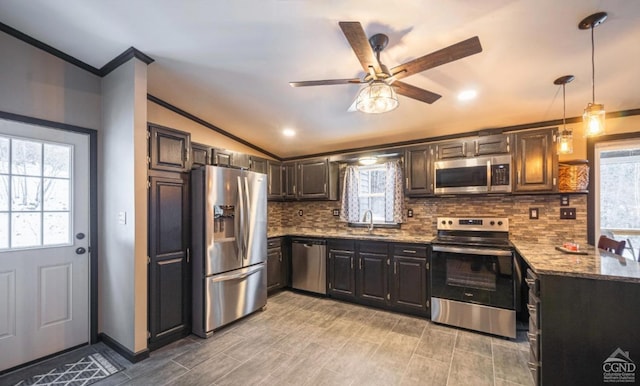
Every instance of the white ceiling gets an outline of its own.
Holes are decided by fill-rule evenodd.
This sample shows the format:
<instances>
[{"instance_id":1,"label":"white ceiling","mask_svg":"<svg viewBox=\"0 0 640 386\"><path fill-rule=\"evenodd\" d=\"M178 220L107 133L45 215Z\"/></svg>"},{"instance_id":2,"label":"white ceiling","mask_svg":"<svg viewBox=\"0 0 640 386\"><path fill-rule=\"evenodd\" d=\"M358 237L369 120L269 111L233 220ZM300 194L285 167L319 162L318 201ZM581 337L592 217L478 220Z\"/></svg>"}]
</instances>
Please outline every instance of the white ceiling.
<instances>
[{"instance_id":1,"label":"white ceiling","mask_svg":"<svg viewBox=\"0 0 640 386\"><path fill-rule=\"evenodd\" d=\"M577 78L567 86L567 117L578 117L591 98L591 32L576 28L580 19L601 10L610 14L605 23L595 29L596 59L596 102L605 104L607 112L640 108L640 1L636 0L483 0L405 0L401 1L279 0L182 0L1 0L0 21L93 66L99 68L131 46L156 59L149 67L148 92L278 156L290 157L562 118L562 91L552 82L561 75L572 74ZM389 68L474 36L479 36L484 52L402 79L411 84L441 94L443 98L430 105L400 96L400 107L380 116L347 111L359 89L359 85L343 85L291 88L288 81L360 77L363 71L338 25L339 21L361 21L367 35L386 33L391 42L380 58ZM468 88L478 89L478 99L462 103L455 98L458 92ZM297 136L284 139L282 128L295 128Z\"/></svg>"}]
</instances>

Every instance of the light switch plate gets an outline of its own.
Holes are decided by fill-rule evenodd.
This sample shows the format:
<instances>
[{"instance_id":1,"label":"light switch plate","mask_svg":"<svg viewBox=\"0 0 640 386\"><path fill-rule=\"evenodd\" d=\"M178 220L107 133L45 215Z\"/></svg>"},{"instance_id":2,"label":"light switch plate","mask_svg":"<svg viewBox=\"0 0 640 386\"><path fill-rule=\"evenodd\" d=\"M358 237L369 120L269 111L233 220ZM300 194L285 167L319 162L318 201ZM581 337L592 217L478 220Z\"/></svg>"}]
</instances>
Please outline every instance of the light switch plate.
<instances>
[{"instance_id":1,"label":"light switch plate","mask_svg":"<svg viewBox=\"0 0 640 386\"><path fill-rule=\"evenodd\" d=\"M407 212L407 216L408 218L412 218L414 214L413 211L413 209L408 209Z\"/></svg>"},{"instance_id":2,"label":"light switch plate","mask_svg":"<svg viewBox=\"0 0 640 386\"><path fill-rule=\"evenodd\" d=\"M303 211L301 208L299 211L298 209L298 214L299 216L303 216Z\"/></svg>"},{"instance_id":3,"label":"light switch plate","mask_svg":"<svg viewBox=\"0 0 640 386\"><path fill-rule=\"evenodd\" d=\"M539 209L537 208L529 208L529 219L539 219Z\"/></svg>"},{"instance_id":4,"label":"light switch plate","mask_svg":"<svg viewBox=\"0 0 640 386\"><path fill-rule=\"evenodd\" d=\"M120 211L118 214L118 223L122 225L126 225L126 212L124 211Z\"/></svg>"},{"instance_id":5,"label":"light switch plate","mask_svg":"<svg viewBox=\"0 0 640 386\"><path fill-rule=\"evenodd\" d=\"M334 217L338 217L340 214L340 210L338 209L334 209L332 210L332 214Z\"/></svg>"}]
</instances>

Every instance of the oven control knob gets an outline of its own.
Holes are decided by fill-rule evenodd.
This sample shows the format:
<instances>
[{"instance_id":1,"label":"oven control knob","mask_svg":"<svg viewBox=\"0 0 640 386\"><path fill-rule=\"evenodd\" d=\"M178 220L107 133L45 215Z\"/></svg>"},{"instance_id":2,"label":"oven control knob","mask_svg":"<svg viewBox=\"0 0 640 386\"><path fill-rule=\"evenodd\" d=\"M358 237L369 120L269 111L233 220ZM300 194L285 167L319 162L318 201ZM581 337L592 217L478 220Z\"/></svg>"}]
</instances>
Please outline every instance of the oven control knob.
<instances>
[{"instance_id":1,"label":"oven control knob","mask_svg":"<svg viewBox=\"0 0 640 386\"><path fill-rule=\"evenodd\" d=\"M446 225L446 220L442 220L441 224L442 222L442 225Z\"/></svg>"},{"instance_id":2,"label":"oven control knob","mask_svg":"<svg viewBox=\"0 0 640 386\"><path fill-rule=\"evenodd\" d=\"M448 223L450 225L454 224L453 223L453 221L449 220Z\"/></svg>"},{"instance_id":3,"label":"oven control knob","mask_svg":"<svg viewBox=\"0 0 640 386\"><path fill-rule=\"evenodd\" d=\"M490 221L490 225L493 226L495 225L495 221Z\"/></svg>"},{"instance_id":4,"label":"oven control knob","mask_svg":"<svg viewBox=\"0 0 640 386\"><path fill-rule=\"evenodd\" d=\"M498 226L502 226L503 224L503 222L502 221L498 221Z\"/></svg>"}]
</instances>

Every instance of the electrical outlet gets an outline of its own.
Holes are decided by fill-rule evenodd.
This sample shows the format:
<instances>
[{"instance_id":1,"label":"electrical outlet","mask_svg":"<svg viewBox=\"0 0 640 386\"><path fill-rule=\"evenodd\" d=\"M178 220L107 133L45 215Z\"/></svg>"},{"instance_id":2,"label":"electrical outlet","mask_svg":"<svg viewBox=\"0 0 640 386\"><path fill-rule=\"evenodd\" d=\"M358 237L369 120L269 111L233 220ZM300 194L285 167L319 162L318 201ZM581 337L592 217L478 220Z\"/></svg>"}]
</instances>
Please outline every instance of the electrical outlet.
<instances>
[{"instance_id":1,"label":"electrical outlet","mask_svg":"<svg viewBox=\"0 0 640 386\"><path fill-rule=\"evenodd\" d=\"M300 216L303 216L303 210L300 209L298 212L299 217Z\"/></svg>"},{"instance_id":2,"label":"electrical outlet","mask_svg":"<svg viewBox=\"0 0 640 386\"><path fill-rule=\"evenodd\" d=\"M412 209L408 209L407 212L407 216L408 218L412 218L414 214Z\"/></svg>"},{"instance_id":3,"label":"electrical outlet","mask_svg":"<svg viewBox=\"0 0 640 386\"><path fill-rule=\"evenodd\" d=\"M560 198L560 205L563 206L569 206L570 204L570 202L569 195L561 195Z\"/></svg>"},{"instance_id":4,"label":"electrical outlet","mask_svg":"<svg viewBox=\"0 0 640 386\"><path fill-rule=\"evenodd\" d=\"M537 208L529 208L529 219L539 219L539 209Z\"/></svg>"},{"instance_id":5,"label":"electrical outlet","mask_svg":"<svg viewBox=\"0 0 640 386\"><path fill-rule=\"evenodd\" d=\"M576 208L561 208L560 211L560 219L576 219Z\"/></svg>"},{"instance_id":6,"label":"electrical outlet","mask_svg":"<svg viewBox=\"0 0 640 386\"><path fill-rule=\"evenodd\" d=\"M332 211L332 215L336 217L338 217L340 214L340 210L338 209L333 209Z\"/></svg>"}]
</instances>

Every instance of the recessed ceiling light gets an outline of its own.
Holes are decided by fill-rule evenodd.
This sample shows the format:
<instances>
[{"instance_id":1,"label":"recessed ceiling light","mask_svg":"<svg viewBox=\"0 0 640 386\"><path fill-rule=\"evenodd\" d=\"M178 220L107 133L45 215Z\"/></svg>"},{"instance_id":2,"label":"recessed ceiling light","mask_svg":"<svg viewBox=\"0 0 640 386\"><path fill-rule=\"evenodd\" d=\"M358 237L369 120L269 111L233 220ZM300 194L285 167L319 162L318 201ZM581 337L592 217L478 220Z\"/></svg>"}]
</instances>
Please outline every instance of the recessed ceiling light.
<instances>
[{"instance_id":1,"label":"recessed ceiling light","mask_svg":"<svg viewBox=\"0 0 640 386\"><path fill-rule=\"evenodd\" d=\"M459 101L466 101L474 99L477 95L477 91L475 90L466 90L461 92L460 92L457 97Z\"/></svg>"},{"instance_id":2,"label":"recessed ceiling light","mask_svg":"<svg viewBox=\"0 0 640 386\"><path fill-rule=\"evenodd\" d=\"M284 129L282 132L284 136L290 137L295 136L296 132L292 129Z\"/></svg>"}]
</instances>

